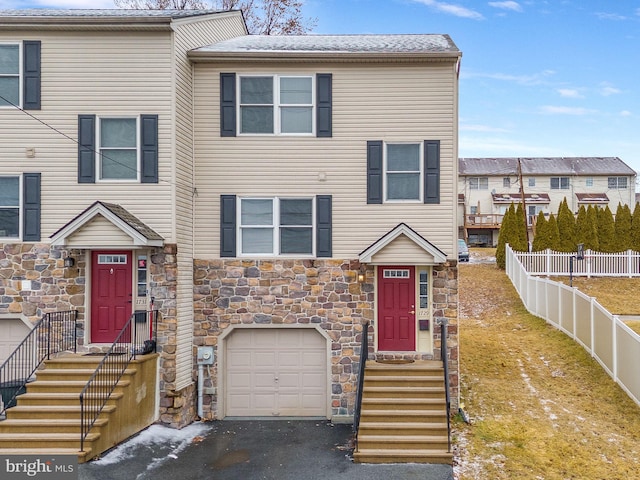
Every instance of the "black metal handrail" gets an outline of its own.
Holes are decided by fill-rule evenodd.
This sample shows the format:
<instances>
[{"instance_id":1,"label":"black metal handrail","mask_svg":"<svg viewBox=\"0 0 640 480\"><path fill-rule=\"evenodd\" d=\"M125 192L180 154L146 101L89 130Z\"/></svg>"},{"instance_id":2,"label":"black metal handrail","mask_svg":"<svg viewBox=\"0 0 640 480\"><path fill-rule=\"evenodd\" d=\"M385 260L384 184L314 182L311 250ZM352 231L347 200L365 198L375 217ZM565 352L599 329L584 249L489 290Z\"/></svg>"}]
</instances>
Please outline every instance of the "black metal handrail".
<instances>
[{"instance_id":1,"label":"black metal handrail","mask_svg":"<svg viewBox=\"0 0 640 480\"><path fill-rule=\"evenodd\" d=\"M451 441L450 408L450 395L448 366L447 343L447 327L448 321L444 319L440 322L441 332L441 357L443 365L445 389L446 407L448 442L448 452L451 452Z\"/></svg>"},{"instance_id":2,"label":"black metal handrail","mask_svg":"<svg viewBox=\"0 0 640 480\"><path fill-rule=\"evenodd\" d=\"M157 309L149 311L140 311L133 313L120 332L80 394L81 437L80 442L80 450L84 451L84 442L87 436L132 360L138 355L156 352L156 348L158 313Z\"/></svg>"},{"instance_id":3,"label":"black metal handrail","mask_svg":"<svg viewBox=\"0 0 640 480\"><path fill-rule=\"evenodd\" d=\"M3 403L0 407L0 415L4 414L7 408L13 405L17 396L26 391L26 385L43 362L58 353L68 351L76 352L77 340L77 332L76 328L77 310L53 312L44 314L29 333L0 367L0 387Z\"/></svg>"},{"instance_id":4,"label":"black metal handrail","mask_svg":"<svg viewBox=\"0 0 640 480\"><path fill-rule=\"evenodd\" d=\"M356 393L356 401L354 415L353 432L355 433L357 442L357 435L360 421L362 400L366 363L368 359L368 336L369 322L366 322L363 326L361 341L358 380L358 385Z\"/></svg>"}]
</instances>

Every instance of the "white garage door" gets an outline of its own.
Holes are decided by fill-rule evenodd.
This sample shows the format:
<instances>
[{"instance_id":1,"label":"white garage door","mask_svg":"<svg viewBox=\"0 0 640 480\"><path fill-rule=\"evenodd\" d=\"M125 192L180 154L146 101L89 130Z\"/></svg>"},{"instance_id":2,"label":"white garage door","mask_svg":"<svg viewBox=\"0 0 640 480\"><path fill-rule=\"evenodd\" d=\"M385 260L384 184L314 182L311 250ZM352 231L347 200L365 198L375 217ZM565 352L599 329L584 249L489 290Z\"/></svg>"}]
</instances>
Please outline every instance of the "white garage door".
<instances>
[{"instance_id":1,"label":"white garage door","mask_svg":"<svg viewBox=\"0 0 640 480\"><path fill-rule=\"evenodd\" d=\"M226 341L226 362L227 366L225 408L226 416L327 416L327 350L325 338L314 329L292 329L243 329L234 331Z\"/></svg>"},{"instance_id":2,"label":"white garage door","mask_svg":"<svg viewBox=\"0 0 640 480\"><path fill-rule=\"evenodd\" d=\"M28 334L30 331L29 327L19 319L0 319L0 365L2 365L9 356Z\"/></svg>"}]
</instances>

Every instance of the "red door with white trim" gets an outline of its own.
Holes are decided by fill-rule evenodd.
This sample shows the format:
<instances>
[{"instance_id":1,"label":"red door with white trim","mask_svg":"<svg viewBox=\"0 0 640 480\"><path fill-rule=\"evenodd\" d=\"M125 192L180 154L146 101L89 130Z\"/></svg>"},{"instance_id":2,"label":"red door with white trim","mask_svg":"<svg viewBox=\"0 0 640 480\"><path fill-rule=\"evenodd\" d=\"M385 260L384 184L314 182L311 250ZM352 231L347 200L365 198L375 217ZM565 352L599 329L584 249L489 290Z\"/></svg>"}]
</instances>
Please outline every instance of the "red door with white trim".
<instances>
[{"instance_id":1,"label":"red door with white trim","mask_svg":"<svg viewBox=\"0 0 640 480\"><path fill-rule=\"evenodd\" d=\"M411 266L390 267L381 265L378 269L378 351L415 351L415 332L416 328L415 317L415 268Z\"/></svg>"},{"instance_id":2,"label":"red door with white trim","mask_svg":"<svg viewBox=\"0 0 640 480\"><path fill-rule=\"evenodd\" d=\"M132 251L93 251L92 255L91 292L91 343L112 343L120 331L132 314Z\"/></svg>"}]
</instances>

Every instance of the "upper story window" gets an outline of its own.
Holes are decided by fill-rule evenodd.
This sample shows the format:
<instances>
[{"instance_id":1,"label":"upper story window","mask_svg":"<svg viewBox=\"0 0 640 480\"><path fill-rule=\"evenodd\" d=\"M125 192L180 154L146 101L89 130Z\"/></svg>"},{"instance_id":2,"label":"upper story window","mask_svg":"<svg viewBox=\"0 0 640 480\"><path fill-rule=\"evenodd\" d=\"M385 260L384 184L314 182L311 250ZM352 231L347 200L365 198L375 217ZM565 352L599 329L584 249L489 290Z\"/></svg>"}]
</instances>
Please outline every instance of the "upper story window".
<instances>
[{"instance_id":1,"label":"upper story window","mask_svg":"<svg viewBox=\"0 0 640 480\"><path fill-rule=\"evenodd\" d=\"M9 238L13 239L20 238L20 220L21 204L20 200L21 180L20 176L0 176L0 238Z\"/></svg>"},{"instance_id":2,"label":"upper story window","mask_svg":"<svg viewBox=\"0 0 640 480\"><path fill-rule=\"evenodd\" d=\"M628 181L627 177L608 177L608 188L611 189L627 189L628 187Z\"/></svg>"},{"instance_id":3,"label":"upper story window","mask_svg":"<svg viewBox=\"0 0 640 480\"><path fill-rule=\"evenodd\" d=\"M391 144L386 144L385 167L385 197L386 201L401 201L406 200L421 201L422 196L421 185L423 184L422 179L422 171L421 144Z\"/></svg>"},{"instance_id":4,"label":"upper story window","mask_svg":"<svg viewBox=\"0 0 640 480\"><path fill-rule=\"evenodd\" d=\"M559 189L569 189L569 177L551 177L550 182L550 187L552 190Z\"/></svg>"},{"instance_id":5,"label":"upper story window","mask_svg":"<svg viewBox=\"0 0 640 480\"><path fill-rule=\"evenodd\" d=\"M98 137L99 141L98 152L99 150L98 171L100 180L138 180L139 160L138 118L115 118L101 117L98 123L99 133Z\"/></svg>"},{"instance_id":6,"label":"upper story window","mask_svg":"<svg viewBox=\"0 0 640 480\"><path fill-rule=\"evenodd\" d=\"M20 80L21 64L21 44L0 44L0 106L11 106L13 105L20 106L21 93L20 88L21 84Z\"/></svg>"},{"instance_id":7,"label":"upper story window","mask_svg":"<svg viewBox=\"0 0 640 480\"><path fill-rule=\"evenodd\" d=\"M592 187L593 185L593 177L587 177L585 180L585 186L588 187Z\"/></svg>"},{"instance_id":8,"label":"upper story window","mask_svg":"<svg viewBox=\"0 0 640 480\"><path fill-rule=\"evenodd\" d=\"M510 188L511 185L511 181L509 177L504 177L503 180L503 187L506 188Z\"/></svg>"},{"instance_id":9,"label":"upper story window","mask_svg":"<svg viewBox=\"0 0 640 480\"><path fill-rule=\"evenodd\" d=\"M528 181L528 186L531 187L535 187L536 185L536 179L534 178L529 178Z\"/></svg>"},{"instance_id":10,"label":"upper story window","mask_svg":"<svg viewBox=\"0 0 640 480\"><path fill-rule=\"evenodd\" d=\"M489 182L488 181L488 177L470 177L469 180L469 186L471 190L487 190Z\"/></svg>"},{"instance_id":11,"label":"upper story window","mask_svg":"<svg viewBox=\"0 0 640 480\"><path fill-rule=\"evenodd\" d=\"M240 134L312 134L314 130L314 80L312 76L240 76L239 83Z\"/></svg>"},{"instance_id":12,"label":"upper story window","mask_svg":"<svg viewBox=\"0 0 640 480\"><path fill-rule=\"evenodd\" d=\"M239 204L239 244L241 255L312 255L314 251L314 203L312 198L241 198Z\"/></svg>"}]
</instances>

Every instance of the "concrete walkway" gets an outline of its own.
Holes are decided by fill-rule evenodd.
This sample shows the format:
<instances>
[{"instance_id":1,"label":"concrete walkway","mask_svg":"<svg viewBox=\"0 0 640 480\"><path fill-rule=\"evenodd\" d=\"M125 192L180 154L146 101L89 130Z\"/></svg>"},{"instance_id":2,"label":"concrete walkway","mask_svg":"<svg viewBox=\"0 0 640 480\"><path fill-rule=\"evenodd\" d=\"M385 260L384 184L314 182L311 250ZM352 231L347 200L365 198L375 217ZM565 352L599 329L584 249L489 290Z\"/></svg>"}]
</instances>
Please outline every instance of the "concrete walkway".
<instances>
[{"instance_id":1,"label":"concrete walkway","mask_svg":"<svg viewBox=\"0 0 640 480\"><path fill-rule=\"evenodd\" d=\"M354 464L351 459L352 439L351 425L334 425L325 420L229 420L193 424L179 431L155 425L106 454L102 459L79 466L79 480L253 480L313 480L317 479L374 480L418 479L425 480L453 480L453 468L447 465L401 464L384 465Z\"/></svg>"}]
</instances>

